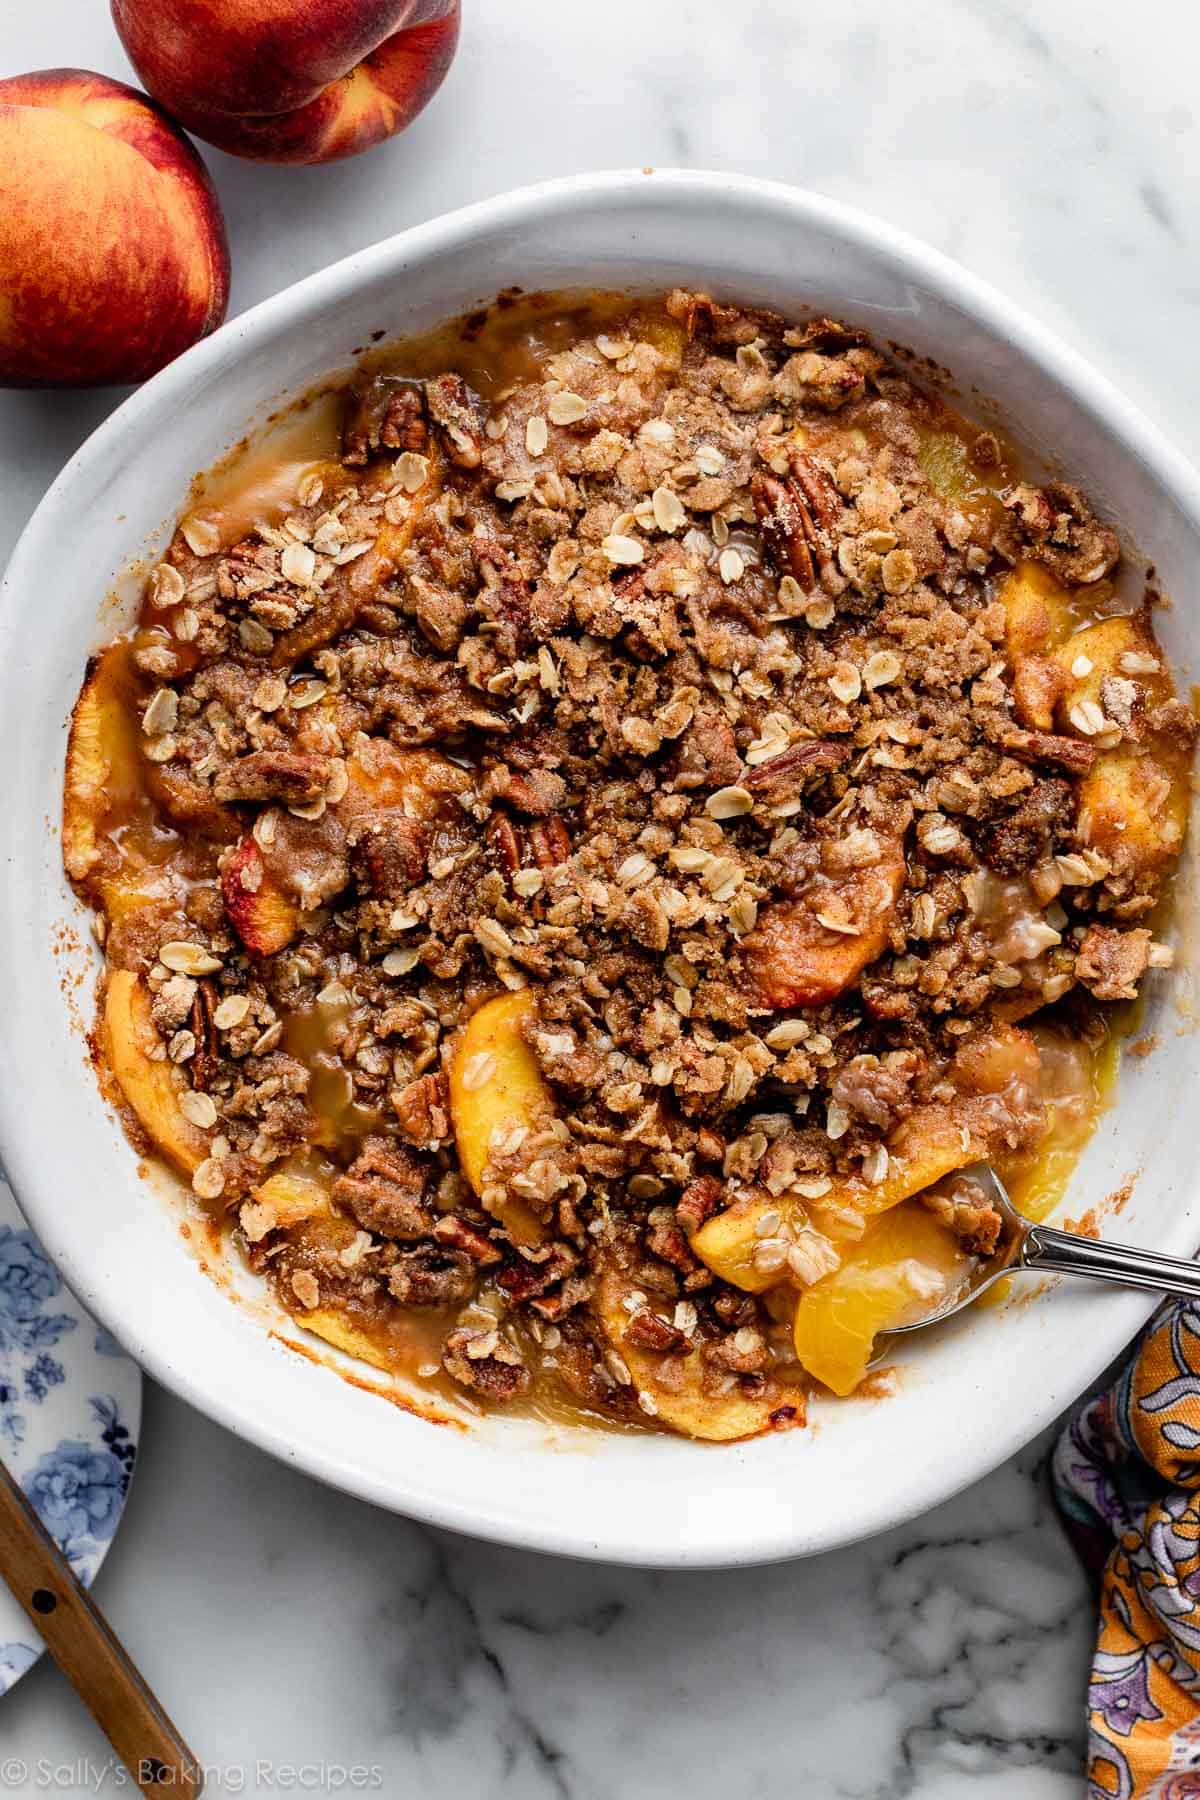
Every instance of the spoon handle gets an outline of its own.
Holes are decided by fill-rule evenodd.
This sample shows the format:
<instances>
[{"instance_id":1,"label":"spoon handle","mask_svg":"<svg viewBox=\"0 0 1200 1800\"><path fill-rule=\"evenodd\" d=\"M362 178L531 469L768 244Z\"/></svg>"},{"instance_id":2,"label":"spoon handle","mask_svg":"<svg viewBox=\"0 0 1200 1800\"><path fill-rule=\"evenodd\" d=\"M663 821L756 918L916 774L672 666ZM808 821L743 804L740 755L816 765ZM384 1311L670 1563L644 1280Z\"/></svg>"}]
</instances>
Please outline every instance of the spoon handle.
<instances>
[{"instance_id":1,"label":"spoon handle","mask_svg":"<svg viewBox=\"0 0 1200 1800\"><path fill-rule=\"evenodd\" d=\"M203 1777L195 1758L40 1521L8 1470L0 1463L0 1572L65 1675L72 1682L141 1792L160 1792L194 1798L203 1788Z\"/></svg>"},{"instance_id":2,"label":"spoon handle","mask_svg":"<svg viewBox=\"0 0 1200 1800\"><path fill-rule=\"evenodd\" d=\"M1138 1248L1083 1237L1041 1224L1031 1225L1022 1247L1018 1265L1027 1269L1083 1276L1144 1290L1159 1291L1183 1297L1200 1297L1200 1263L1162 1255Z\"/></svg>"}]
</instances>

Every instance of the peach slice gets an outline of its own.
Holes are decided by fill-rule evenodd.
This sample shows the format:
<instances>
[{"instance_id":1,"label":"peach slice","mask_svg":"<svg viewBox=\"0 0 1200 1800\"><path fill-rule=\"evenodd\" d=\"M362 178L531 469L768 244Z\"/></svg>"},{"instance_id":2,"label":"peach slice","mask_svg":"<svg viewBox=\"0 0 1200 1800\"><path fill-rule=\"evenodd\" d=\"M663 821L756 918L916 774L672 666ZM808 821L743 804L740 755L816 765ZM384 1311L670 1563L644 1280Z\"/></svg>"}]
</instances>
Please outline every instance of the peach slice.
<instances>
[{"instance_id":1,"label":"peach slice","mask_svg":"<svg viewBox=\"0 0 1200 1800\"><path fill-rule=\"evenodd\" d=\"M594 1299L595 1314L614 1351L624 1361L640 1397L645 1396L654 1416L684 1435L701 1440L727 1442L756 1436L776 1427L772 1415L784 1405L795 1409L788 1423L804 1422L804 1395L797 1391L749 1397L735 1385L729 1392L719 1392L720 1380L711 1381L712 1392L706 1390L704 1377L707 1368L698 1349L678 1357L648 1351L629 1339L628 1331L632 1315L625 1303L637 1288L634 1280L612 1267L601 1276Z\"/></svg>"},{"instance_id":2,"label":"peach slice","mask_svg":"<svg viewBox=\"0 0 1200 1800\"><path fill-rule=\"evenodd\" d=\"M1139 879L1154 879L1168 869L1180 852L1187 823L1189 804L1188 776L1190 757L1186 747L1160 747L1153 755L1125 744L1101 755L1080 786L1079 813L1086 820L1089 846L1106 854L1115 865L1130 867Z\"/></svg>"},{"instance_id":3,"label":"peach slice","mask_svg":"<svg viewBox=\"0 0 1200 1800\"><path fill-rule=\"evenodd\" d=\"M456 796L468 791L472 783L468 772L434 750L401 750L380 739L372 739L362 753L347 758L348 788L338 806L339 815L351 820L363 814L396 811L425 824L461 815Z\"/></svg>"},{"instance_id":4,"label":"peach slice","mask_svg":"<svg viewBox=\"0 0 1200 1800\"><path fill-rule=\"evenodd\" d=\"M1190 745L1167 741L1162 733L1151 749L1124 741L1100 753L1079 787L1079 816L1086 825L1089 844L1143 879L1157 877L1173 862L1181 847L1189 808ZM1143 705L1153 709L1172 698L1175 690L1158 646L1142 615L1117 615L1078 632L1061 644L1053 657L1066 683L1060 705L1063 725L1070 728L1072 711L1081 705L1103 705L1105 678L1132 682Z\"/></svg>"},{"instance_id":5,"label":"peach slice","mask_svg":"<svg viewBox=\"0 0 1200 1800\"><path fill-rule=\"evenodd\" d=\"M779 1009L824 1005L851 986L886 947L896 905L905 880L905 859L902 839L885 838L880 862L823 882L800 899L776 904L765 909L754 932L745 942L746 967L757 1003ZM830 929L821 917L857 922L859 931Z\"/></svg>"},{"instance_id":6,"label":"peach slice","mask_svg":"<svg viewBox=\"0 0 1200 1800\"><path fill-rule=\"evenodd\" d=\"M872 1186L858 1179L838 1181L816 1202L806 1202L791 1192L778 1197L755 1194L707 1221L691 1238L691 1250L719 1277L750 1292L763 1292L789 1278L788 1269L765 1269L756 1261L755 1252L762 1240L761 1223L773 1213L780 1219L775 1234L786 1225L798 1230L809 1224L811 1212L818 1212L822 1232L834 1238L844 1237L835 1220L838 1210L845 1207L868 1222L984 1154L985 1142L973 1125L970 1103L956 1105L931 1104L917 1110L895 1130L889 1142L889 1168L882 1181Z\"/></svg>"},{"instance_id":7,"label":"peach slice","mask_svg":"<svg viewBox=\"0 0 1200 1800\"><path fill-rule=\"evenodd\" d=\"M755 1257L764 1218L774 1213L779 1220L766 1235L804 1228L814 1215L820 1230L841 1248L850 1233L839 1216L844 1208L868 1223L953 1172L988 1154L990 1138L1007 1116L995 1100L1012 1096L1015 1111L1021 1111L1040 1090L1041 1066L1037 1044L1030 1033L1010 1024L996 1023L969 1035L956 1054L951 1072L960 1097L948 1103L928 1103L919 1107L893 1131L888 1141L889 1163L881 1181L871 1184L857 1178L835 1181L826 1193L808 1201L793 1191L775 1198L759 1192L708 1220L691 1238L691 1248L718 1276L750 1292L763 1292L789 1278L787 1269L764 1269Z\"/></svg>"},{"instance_id":8,"label":"peach slice","mask_svg":"<svg viewBox=\"0 0 1200 1800\"><path fill-rule=\"evenodd\" d=\"M951 1233L920 1205L903 1205L878 1220L861 1242L845 1251L840 1267L808 1288L797 1303L794 1325L795 1355L806 1370L839 1396L849 1395L865 1377L876 1335L928 1310L941 1295L958 1291L973 1264Z\"/></svg>"},{"instance_id":9,"label":"peach slice","mask_svg":"<svg viewBox=\"0 0 1200 1800\"><path fill-rule=\"evenodd\" d=\"M1025 655L1043 655L1054 649L1069 634L1073 621L1069 591L1041 564L1027 560L1017 565L1001 586L998 596L1005 610L1005 646L1011 663Z\"/></svg>"},{"instance_id":10,"label":"peach slice","mask_svg":"<svg viewBox=\"0 0 1200 1800\"><path fill-rule=\"evenodd\" d=\"M1068 680L1051 653L1070 632L1073 621L1069 592L1044 566L1027 560L1019 564L1001 586L999 597L1005 609L1005 646L1013 673L1013 692L1016 715L1030 729L1050 731L1054 713Z\"/></svg>"},{"instance_id":11,"label":"peach slice","mask_svg":"<svg viewBox=\"0 0 1200 1800\"><path fill-rule=\"evenodd\" d=\"M109 973L104 1016L104 1031L108 1063L126 1100L153 1144L179 1170L190 1175L209 1154L209 1140L180 1110L179 1093L184 1081L179 1069L164 1057L162 1041L152 1019L149 991L139 977L131 971L116 969Z\"/></svg>"},{"instance_id":12,"label":"peach slice","mask_svg":"<svg viewBox=\"0 0 1200 1800\"><path fill-rule=\"evenodd\" d=\"M524 989L489 1000L472 1015L459 1041L449 1072L450 1105L460 1164L475 1193L482 1199L492 1188L484 1179L494 1137L521 1125L532 1130L549 1119L554 1105L551 1092L521 1032L521 1022L533 1013L536 1004L531 990ZM502 1202L484 1201L518 1243L536 1243L545 1240L546 1226L532 1209L517 1199L507 1198Z\"/></svg>"},{"instance_id":13,"label":"peach slice","mask_svg":"<svg viewBox=\"0 0 1200 1800\"><path fill-rule=\"evenodd\" d=\"M140 789L140 755L133 713L128 700L128 664L124 647L116 644L94 662L73 711L66 757L62 838L64 867L72 880L84 881L101 859L100 839L110 822L114 823Z\"/></svg>"},{"instance_id":14,"label":"peach slice","mask_svg":"<svg viewBox=\"0 0 1200 1800\"><path fill-rule=\"evenodd\" d=\"M241 1223L249 1241L256 1242L273 1230L288 1230L311 1219L328 1215L332 1209L328 1185L310 1174L294 1169L277 1171L254 1190L253 1197L241 1207Z\"/></svg>"},{"instance_id":15,"label":"peach slice","mask_svg":"<svg viewBox=\"0 0 1200 1800\"><path fill-rule=\"evenodd\" d=\"M1156 669L1135 674L1132 678L1151 706L1170 698L1173 688L1154 638L1142 615L1118 615L1100 620L1060 642L1052 655L1069 681L1061 704L1065 715L1082 701L1102 702L1102 683L1106 677L1128 677L1122 661L1129 656L1144 657L1157 665Z\"/></svg>"},{"instance_id":16,"label":"peach slice","mask_svg":"<svg viewBox=\"0 0 1200 1800\"><path fill-rule=\"evenodd\" d=\"M275 954L291 942L299 928L300 909L267 872L257 843L251 834L243 837L225 864L221 876L221 892L226 912L248 952L259 957Z\"/></svg>"},{"instance_id":17,"label":"peach slice","mask_svg":"<svg viewBox=\"0 0 1200 1800\"><path fill-rule=\"evenodd\" d=\"M331 1308L320 1307L307 1311L298 1308L292 1315L303 1328L353 1358L388 1373L394 1372L394 1364L381 1343L354 1325L346 1315Z\"/></svg>"}]
</instances>

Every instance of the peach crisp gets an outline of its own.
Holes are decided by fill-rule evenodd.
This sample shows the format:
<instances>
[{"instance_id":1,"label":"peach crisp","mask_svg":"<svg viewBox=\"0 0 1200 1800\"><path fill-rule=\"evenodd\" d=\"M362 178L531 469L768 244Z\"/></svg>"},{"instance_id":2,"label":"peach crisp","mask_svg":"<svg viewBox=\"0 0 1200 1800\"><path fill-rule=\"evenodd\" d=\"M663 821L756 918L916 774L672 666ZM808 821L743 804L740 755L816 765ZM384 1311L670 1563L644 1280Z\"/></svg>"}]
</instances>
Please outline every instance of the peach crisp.
<instances>
[{"instance_id":1,"label":"peach crisp","mask_svg":"<svg viewBox=\"0 0 1200 1800\"><path fill-rule=\"evenodd\" d=\"M878 1333L959 1284L1000 1223L954 1182L956 1170L987 1157L1030 1205L1052 1206L1101 1106L1117 1008L1169 957L1152 923L1184 834L1194 727L1155 638L1151 603L1118 584L1119 540L1075 486L1025 480L1008 446L961 416L851 325L743 308L678 291L661 301L512 295L437 334L372 354L353 379L197 486L129 633L92 662L74 716L66 768L63 856L105 948L97 1063L135 1143L170 1166L300 1324L355 1356L459 1402L728 1440L802 1424L813 1384L848 1395L865 1377Z\"/></svg>"}]
</instances>

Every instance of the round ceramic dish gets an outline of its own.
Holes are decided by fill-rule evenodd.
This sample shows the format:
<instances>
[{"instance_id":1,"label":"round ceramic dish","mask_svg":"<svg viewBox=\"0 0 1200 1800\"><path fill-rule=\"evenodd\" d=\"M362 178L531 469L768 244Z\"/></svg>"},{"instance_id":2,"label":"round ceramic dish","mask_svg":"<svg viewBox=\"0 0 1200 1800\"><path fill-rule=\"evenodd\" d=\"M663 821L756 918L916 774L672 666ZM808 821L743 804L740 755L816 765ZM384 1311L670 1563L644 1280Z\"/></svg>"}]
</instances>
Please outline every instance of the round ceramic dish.
<instances>
[{"instance_id":1,"label":"round ceramic dish","mask_svg":"<svg viewBox=\"0 0 1200 1800\"><path fill-rule=\"evenodd\" d=\"M87 656L122 620L99 600L131 559L161 550L191 479L277 404L345 365L374 331L417 332L510 286L653 289L694 282L741 301L840 314L952 371L962 405L1004 425L1038 461L1059 455L1103 511L1132 527L1176 604L1161 630L1185 692L1199 661L1200 483L1192 470L1102 378L993 291L922 245L839 205L789 188L721 175L663 172L595 175L532 188L435 220L346 260L243 315L149 382L94 434L42 501L11 562L0 603L0 763L6 788L0 893L0 1132L11 1177L30 1218L75 1290L155 1377L239 1433L332 1483L383 1505L474 1534L555 1552L650 1565L729 1565L809 1553L862 1537L926 1508L999 1464L1086 1386L1133 1334L1150 1308L1147 1298L1078 1285L1039 1302L980 1311L902 1348L899 1391L886 1401L815 1404L811 1429L718 1449L664 1436L567 1431L495 1416L466 1430L425 1423L288 1351L201 1271L181 1240L179 1214L136 1177L136 1158L98 1093L63 982L82 973L81 1005L91 1013L86 923L62 876L57 835L66 726ZM1071 1202L1079 1213L1137 1173L1119 1228L1131 1240L1190 1255L1200 1235L1192 1121L1180 1098L1200 1075L1200 1040L1177 1029L1179 974L1154 979L1145 1029L1161 1029L1161 1049L1125 1069L1119 1104L1103 1121L1076 1175ZM1179 919L1185 938L1192 886L1184 873Z\"/></svg>"}]
</instances>

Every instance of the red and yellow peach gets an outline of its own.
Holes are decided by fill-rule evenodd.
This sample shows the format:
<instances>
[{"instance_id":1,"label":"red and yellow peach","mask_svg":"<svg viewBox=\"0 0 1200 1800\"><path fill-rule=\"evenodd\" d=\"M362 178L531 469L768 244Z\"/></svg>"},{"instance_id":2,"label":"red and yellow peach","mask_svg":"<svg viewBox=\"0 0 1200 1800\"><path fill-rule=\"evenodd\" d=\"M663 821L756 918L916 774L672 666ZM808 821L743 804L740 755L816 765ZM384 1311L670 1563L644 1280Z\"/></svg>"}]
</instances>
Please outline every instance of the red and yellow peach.
<instances>
[{"instance_id":1,"label":"red and yellow peach","mask_svg":"<svg viewBox=\"0 0 1200 1800\"><path fill-rule=\"evenodd\" d=\"M275 0L112 0L112 14L123 44L147 89L189 130L222 149L238 155L276 162L319 163L359 153L406 127L432 98L450 66L458 40L460 0Z\"/></svg>"},{"instance_id":2,"label":"red and yellow peach","mask_svg":"<svg viewBox=\"0 0 1200 1800\"><path fill-rule=\"evenodd\" d=\"M126 84L85 71L60 68L0 81L0 385L71 386L142 381L221 323L229 300L229 257L220 206L203 165L188 141L158 107Z\"/></svg>"}]
</instances>

